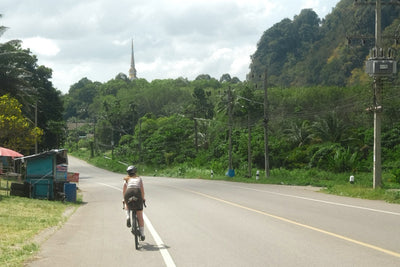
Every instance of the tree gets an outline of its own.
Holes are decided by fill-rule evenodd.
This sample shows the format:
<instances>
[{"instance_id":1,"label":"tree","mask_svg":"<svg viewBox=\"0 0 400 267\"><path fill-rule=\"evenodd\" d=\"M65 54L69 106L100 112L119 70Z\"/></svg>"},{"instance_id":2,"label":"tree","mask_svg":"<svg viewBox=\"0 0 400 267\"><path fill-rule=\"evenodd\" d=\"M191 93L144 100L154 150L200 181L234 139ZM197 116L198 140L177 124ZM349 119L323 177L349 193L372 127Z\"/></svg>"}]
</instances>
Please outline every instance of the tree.
<instances>
[{"instance_id":1,"label":"tree","mask_svg":"<svg viewBox=\"0 0 400 267\"><path fill-rule=\"evenodd\" d=\"M228 74L223 74L220 79L219 82L231 82L232 79L230 75Z\"/></svg>"},{"instance_id":2,"label":"tree","mask_svg":"<svg viewBox=\"0 0 400 267\"><path fill-rule=\"evenodd\" d=\"M269 84L285 87L295 86L326 85L344 86L352 82L349 78L352 74L364 69L364 62L374 44L367 40L369 36L374 36L374 29L375 19L373 6L359 8L355 8L351 0L341 0L331 13L321 20L312 9L304 9L291 20L286 18L266 30L261 37L257 45L257 49L251 57L251 68L253 72L260 73L267 67L269 74ZM391 47L395 38L398 34L398 20L399 8L392 5L385 5L382 9L382 27L384 31L385 47ZM355 38L349 47L345 38L350 36L365 36L364 42ZM397 61L400 56L396 56Z\"/></svg>"},{"instance_id":3,"label":"tree","mask_svg":"<svg viewBox=\"0 0 400 267\"><path fill-rule=\"evenodd\" d=\"M37 89L36 106L37 104L37 123L39 128L43 129L44 133L42 140L39 144L39 150L42 151L59 148L65 143L65 133L66 125L63 116L63 103L61 99L61 92L56 90L53 86L50 80L52 76L52 70L44 66L38 66L36 70L34 71L31 83L33 87Z\"/></svg>"},{"instance_id":4,"label":"tree","mask_svg":"<svg viewBox=\"0 0 400 267\"><path fill-rule=\"evenodd\" d=\"M214 115L214 107L212 103L210 102L209 98L211 94L210 92L205 92L203 88L196 87L194 90L193 95L193 99L194 97L193 103L195 107L195 116L199 116L199 117L207 119L211 119Z\"/></svg>"},{"instance_id":5,"label":"tree","mask_svg":"<svg viewBox=\"0 0 400 267\"><path fill-rule=\"evenodd\" d=\"M12 40L5 43L0 43L0 95L10 94L11 97L18 99L20 103L24 104L24 109L29 108L29 103L34 103L33 98L36 94L36 90L30 85L28 80L32 75L31 69L34 68L37 59L31 56L27 50L21 50L20 40ZM2 31L6 30L3 26ZM0 32L1 37L2 32Z\"/></svg>"},{"instance_id":6,"label":"tree","mask_svg":"<svg viewBox=\"0 0 400 267\"><path fill-rule=\"evenodd\" d=\"M199 135L199 120L205 120L212 119L214 115L214 107L209 98L212 92L205 92L203 88L195 87L194 91L192 95L193 97L193 101L186 109L186 113L188 113L190 118L192 118L194 122L195 147L197 153L199 146L199 137L206 137L205 131L206 133L207 128L201 129ZM204 144L205 142L201 142ZM207 138L202 138L205 139Z\"/></svg>"},{"instance_id":7,"label":"tree","mask_svg":"<svg viewBox=\"0 0 400 267\"><path fill-rule=\"evenodd\" d=\"M35 142L40 140L40 138L43 134L43 130L37 127L34 127L22 114L21 108L22 106L17 99L10 97L7 93L7 95L0 96L0 143L5 146L12 149L19 151L27 151L31 150L35 143Z\"/></svg>"},{"instance_id":8,"label":"tree","mask_svg":"<svg viewBox=\"0 0 400 267\"><path fill-rule=\"evenodd\" d=\"M89 107L94 101L95 96L99 93L100 82L93 82L85 77L80 80L74 84L70 86L69 94L64 97L64 103L65 111L64 116L67 120L70 117L77 117L83 120L89 118Z\"/></svg>"},{"instance_id":9,"label":"tree","mask_svg":"<svg viewBox=\"0 0 400 267\"><path fill-rule=\"evenodd\" d=\"M43 66L38 66L36 56L32 55L29 49L25 50L21 48L21 41L17 40L12 40L0 45L0 96L8 94L11 97L17 99L21 105L21 112L28 120L33 121L37 120L37 126L45 132L42 137L42 141L39 145L40 150L46 150L60 147L64 142L64 133L65 125L62 118L63 106L60 96L62 94L54 88L50 80L52 77L52 70ZM0 27L0 35L8 28Z\"/></svg>"},{"instance_id":10,"label":"tree","mask_svg":"<svg viewBox=\"0 0 400 267\"><path fill-rule=\"evenodd\" d=\"M235 118L237 115L240 119L244 117L246 118L247 130L248 136L247 145L248 173L248 177L251 177L252 161L251 143L252 137L252 129L255 124L260 118L260 114L262 114L262 103L258 102L254 94L254 90L247 85L239 92L238 99L238 105L239 107L235 113Z\"/></svg>"},{"instance_id":11,"label":"tree","mask_svg":"<svg viewBox=\"0 0 400 267\"><path fill-rule=\"evenodd\" d=\"M141 131L136 130L135 133L136 139L140 138L143 145L142 154L142 159L146 162L150 163L156 166L165 165L169 165L175 163L182 163L195 157L195 155L192 143L192 123L190 119L177 115L167 117L161 117L157 119L151 118L147 116L143 118L143 121L141 125Z\"/></svg>"},{"instance_id":12,"label":"tree","mask_svg":"<svg viewBox=\"0 0 400 267\"><path fill-rule=\"evenodd\" d=\"M291 123L289 128L284 131L289 141L293 143L295 146L300 147L304 145L305 145L311 141L313 137L312 131L309 120L305 120L298 124L293 122Z\"/></svg>"},{"instance_id":13,"label":"tree","mask_svg":"<svg viewBox=\"0 0 400 267\"><path fill-rule=\"evenodd\" d=\"M344 140L347 132L348 127L338 116L336 112L332 112L324 118L319 118L319 120L313 124L313 129L317 138L318 136L323 142L327 142L338 143Z\"/></svg>"}]
</instances>

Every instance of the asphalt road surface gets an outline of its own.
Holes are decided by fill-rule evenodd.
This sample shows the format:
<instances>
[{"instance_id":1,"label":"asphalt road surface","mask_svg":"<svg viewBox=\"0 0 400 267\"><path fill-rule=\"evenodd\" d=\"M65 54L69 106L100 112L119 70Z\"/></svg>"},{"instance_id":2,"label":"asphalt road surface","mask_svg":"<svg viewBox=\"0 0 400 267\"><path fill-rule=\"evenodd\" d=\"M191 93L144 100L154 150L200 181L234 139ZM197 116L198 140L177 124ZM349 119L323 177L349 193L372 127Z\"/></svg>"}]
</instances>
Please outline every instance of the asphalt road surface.
<instances>
[{"instance_id":1,"label":"asphalt road surface","mask_svg":"<svg viewBox=\"0 0 400 267\"><path fill-rule=\"evenodd\" d=\"M143 177L148 207L145 211L145 228L146 240L142 242L140 250L135 250L133 237L126 225L125 215L122 209L122 175L102 170L91 166L80 160L70 157L68 170L80 173L79 187L82 191L84 204L73 214L63 227L41 244L41 250L27 266L206 266L390 266L400 266L400 206L383 202L347 198L323 194L308 187L298 187L235 183L189 179L176 179L157 177Z\"/></svg>"}]
</instances>

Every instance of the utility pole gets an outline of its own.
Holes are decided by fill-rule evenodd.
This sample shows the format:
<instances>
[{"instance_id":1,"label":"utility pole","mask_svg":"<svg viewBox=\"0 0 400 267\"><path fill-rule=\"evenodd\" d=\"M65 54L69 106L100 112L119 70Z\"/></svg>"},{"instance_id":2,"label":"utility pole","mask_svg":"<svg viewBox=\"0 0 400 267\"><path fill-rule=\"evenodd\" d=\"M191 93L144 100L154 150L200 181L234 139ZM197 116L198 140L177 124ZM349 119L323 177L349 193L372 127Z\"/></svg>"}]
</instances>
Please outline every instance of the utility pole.
<instances>
[{"instance_id":1,"label":"utility pole","mask_svg":"<svg viewBox=\"0 0 400 267\"><path fill-rule=\"evenodd\" d=\"M382 4L381 0L376 0L376 2L364 0L365 1L355 0L355 5L375 5L375 47L372 49L370 57L366 63L366 71L374 80L373 85L374 93L372 109L374 113L374 140L373 173L373 189L381 187L382 183L381 162L381 134L382 112L382 95L383 79L397 73L397 63L393 58L392 50L389 48L385 54L382 44L381 10ZM383 4L400 5L400 0L395 1L385 2Z\"/></svg>"},{"instance_id":2,"label":"utility pole","mask_svg":"<svg viewBox=\"0 0 400 267\"><path fill-rule=\"evenodd\" d=\"M261 82L261 78L262 79L264 94L264 99L263 103L264 111L263 117L264 135L264 156L265 176L266 178L270 177L269 159L268 138L268 126L269 118L268 114L269 106L268 98L267 81L267 70L264 70L264 75L258 74L253 73L255 72L251 72L250 77L250 78L255 84L255 88L258 89L257 82Z\"/></svg>"},{"instance_id":3,"label":"utility pole","mask_svg":"<svg viewBox=\"0 0 400 267\"><path fill-rule=\"evenodd\" d=\"M195 112L193 118L194 122L194 126L195 140L195 148L197 154L198 152L198 124Z\"/></svg>"},{"instance_id":4,"label":"utility pole","mask_svg":"<svg viewBox=\"0 0 400 267\"><path fill-rule=\"evenodd\" d=\"M140 117L138 121L139 121L139 132L138 137L139 141L138 139L139 150L138 148L139 152L139 162L142 163L142 148L141 133L141 129L142 129L141 125L142 121L142 117Z\"/></svg>"},{"instance_id":5,"label":"utility pole","mask_svg":"<svg viewBox=\"0 0 400 267\"><path fill-rule=\"evenodd\" d=\"M112 134L111 139L112 153L112 159L114 159L114 129L112 125Z\"/></svg>"},{"instance_id":6,"label":"utility pole","mask_svg":"<svg viewBox=\"0 0 400 267\"><path fill-rule=\"evenodd\" d=\"M264 91L264 120L263 118L264 126L264 150L265 170L265 176L266 178L270 177L269 158L268 139L268 123L269 119L268 112L269 107L268 102L267 80L267 70L265 70L264 75L263 83Z\"/></svg>"},{"instance_id":7,"label":"utility pole","mask_svg":"<svg viewBox=\"0 0 400 267\"><path fill-rule=\"evenodd\" d=\"M37 113L38 109L37 102L36 100L35 107L35 129L38 125L38 115ZM39 153L38 152L38 144L36 134L35 136L35 154Z\"/></svg>"},{"instance_id":8,"label":"utility pole","mask_svg":"<svg viewBox=\"0 0 400 267\"><path fill-rule=\"evenodd\" d=\"M233 105L233 99L231 87L229 85L228 92L228 113L229 119L228 123L229 129L229 161L228 176L233 177L234 175L232 160L232 137L233 117L233 111L232 113Z\"/></svg>"},{"instance_id":9,"label":"utility pole","mask_svg":"<svg viewBox=\"0 0 400 267\"><path fill-rule=\"evenodd\" d=\"M381 132L382 110L382 93L382 80L380 76L373 74L374 80L374 100L373 104L374 116L374 141L373 174L373 188L381 187L382 183L381 170ZM382 46L381 23L381 0L376 0L375 29L375 50L378 51L383 50ZM371 55L374 57L370 60L376 60L378 55Z\"/></svg>"},{"instance_id":10,"label":"utility pole","mask_svg":"<svg viewBox=\"0 0 400 267\"><path fill-rule=\"evenodd\" d=\"M250 111L248 110L247 118L248 136L248 142L247 140L248 148L247 146L248 153L248 177L251 178L252 172L252 160L251 145L251 141L252 135L250 121Z\"/></svg>"}]
</instances>

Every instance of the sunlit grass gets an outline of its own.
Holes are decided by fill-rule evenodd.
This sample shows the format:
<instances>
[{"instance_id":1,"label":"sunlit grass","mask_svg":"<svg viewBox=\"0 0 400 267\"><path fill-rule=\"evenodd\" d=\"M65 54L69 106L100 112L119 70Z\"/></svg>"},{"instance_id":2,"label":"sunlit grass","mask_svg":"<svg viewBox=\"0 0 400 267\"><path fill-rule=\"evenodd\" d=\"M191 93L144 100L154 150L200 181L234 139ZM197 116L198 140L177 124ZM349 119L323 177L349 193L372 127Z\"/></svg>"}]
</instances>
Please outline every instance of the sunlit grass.
<instances>
[{"instance_id":1,"label":"sunlit grass","mask_svg":"<svg viewBox=\"0 0 400 267\"><path fill-rule=\"evenodd\" d=\"M7 196L0 196L0 266L22 266L23 262L39 250L39 244L34 243L33 239L39 232L47 228L60 225L67 219L63 215L67 207L75 208L76 204L64 203L56 201L39 200L19 197Z\"/></svg>"},{"instance_id":2,"label":"sunlit grass","mask_svg":"<svg viewBox=\"0 0 400 267\"><path fill-rule=\"evenodd\" d=\"M270 176L266 179L264 170L258 170L260 174L258 181L256 178L257 169L253 169L251 177L248 177L247 168L236 170L236 175L233 177L226 176L226 170L213 170L213 175L211 175L211 169L195 167L185 163L180 165L162 168L158 168L139 164L137 165L140 175L173 177L180 178L187 178L221 180L236 182L289 185L310 186L320 187L322 192L343 196L378 200L382 200L393 203L400 203L400 184L394 181L389 173L383 173L383 188L379 189L372 189L372 173L336 173L318 170L319 169L295 169L291 170L281 169L270 169ZM125 173L126 166L115 160L101 156L90 158L87 152L81 151L78 153L70 153L81 158L98 167L122 173ZM349 183L349 176L354 174L355 180L354 184Z\"/></svg>"},{"instance_id":3,"label":"sunlit grass","mask_svg":"<svg viewBox=\"0 0 400 267\"><path fill-rule=\"evenodd\" d=\"M400 204L400 190L389 190L380 188L376 189L370 188L366 188L365 186L355 185L336 185L322 190L323 192L343 196L358 198L374 200L383 200L387 202Z\"/></svg>"}]
</instances>

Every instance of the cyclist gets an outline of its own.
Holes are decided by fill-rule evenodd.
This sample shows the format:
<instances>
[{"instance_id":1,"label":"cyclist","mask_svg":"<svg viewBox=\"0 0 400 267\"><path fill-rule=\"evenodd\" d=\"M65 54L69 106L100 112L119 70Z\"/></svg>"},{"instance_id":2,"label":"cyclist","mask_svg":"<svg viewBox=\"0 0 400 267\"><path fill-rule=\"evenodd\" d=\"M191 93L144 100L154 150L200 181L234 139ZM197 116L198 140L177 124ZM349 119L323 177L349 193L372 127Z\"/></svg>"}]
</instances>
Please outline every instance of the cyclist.
<instances>
[{"instance_id":1,"label":"cyclist","mask_svg":"<svg viewBox=\"0 0 400 267\"><path fill-rule=\"evenodd\" d=\"M123 190L123 194L125 206L127 217L127 227L131 227L131 222L129 214L129 211L135 209L137 214L139 226L141 238L143 242L145 239L144 231L143 208L143 202L145 201L145 197L143 183L142 178L137 175L137 168L134 166L128 166L127 171L128 175L124 179ZM132 202L128 202L128 199L133 196L137 198L137 200Z\"/></svg>"}]
</instances>

